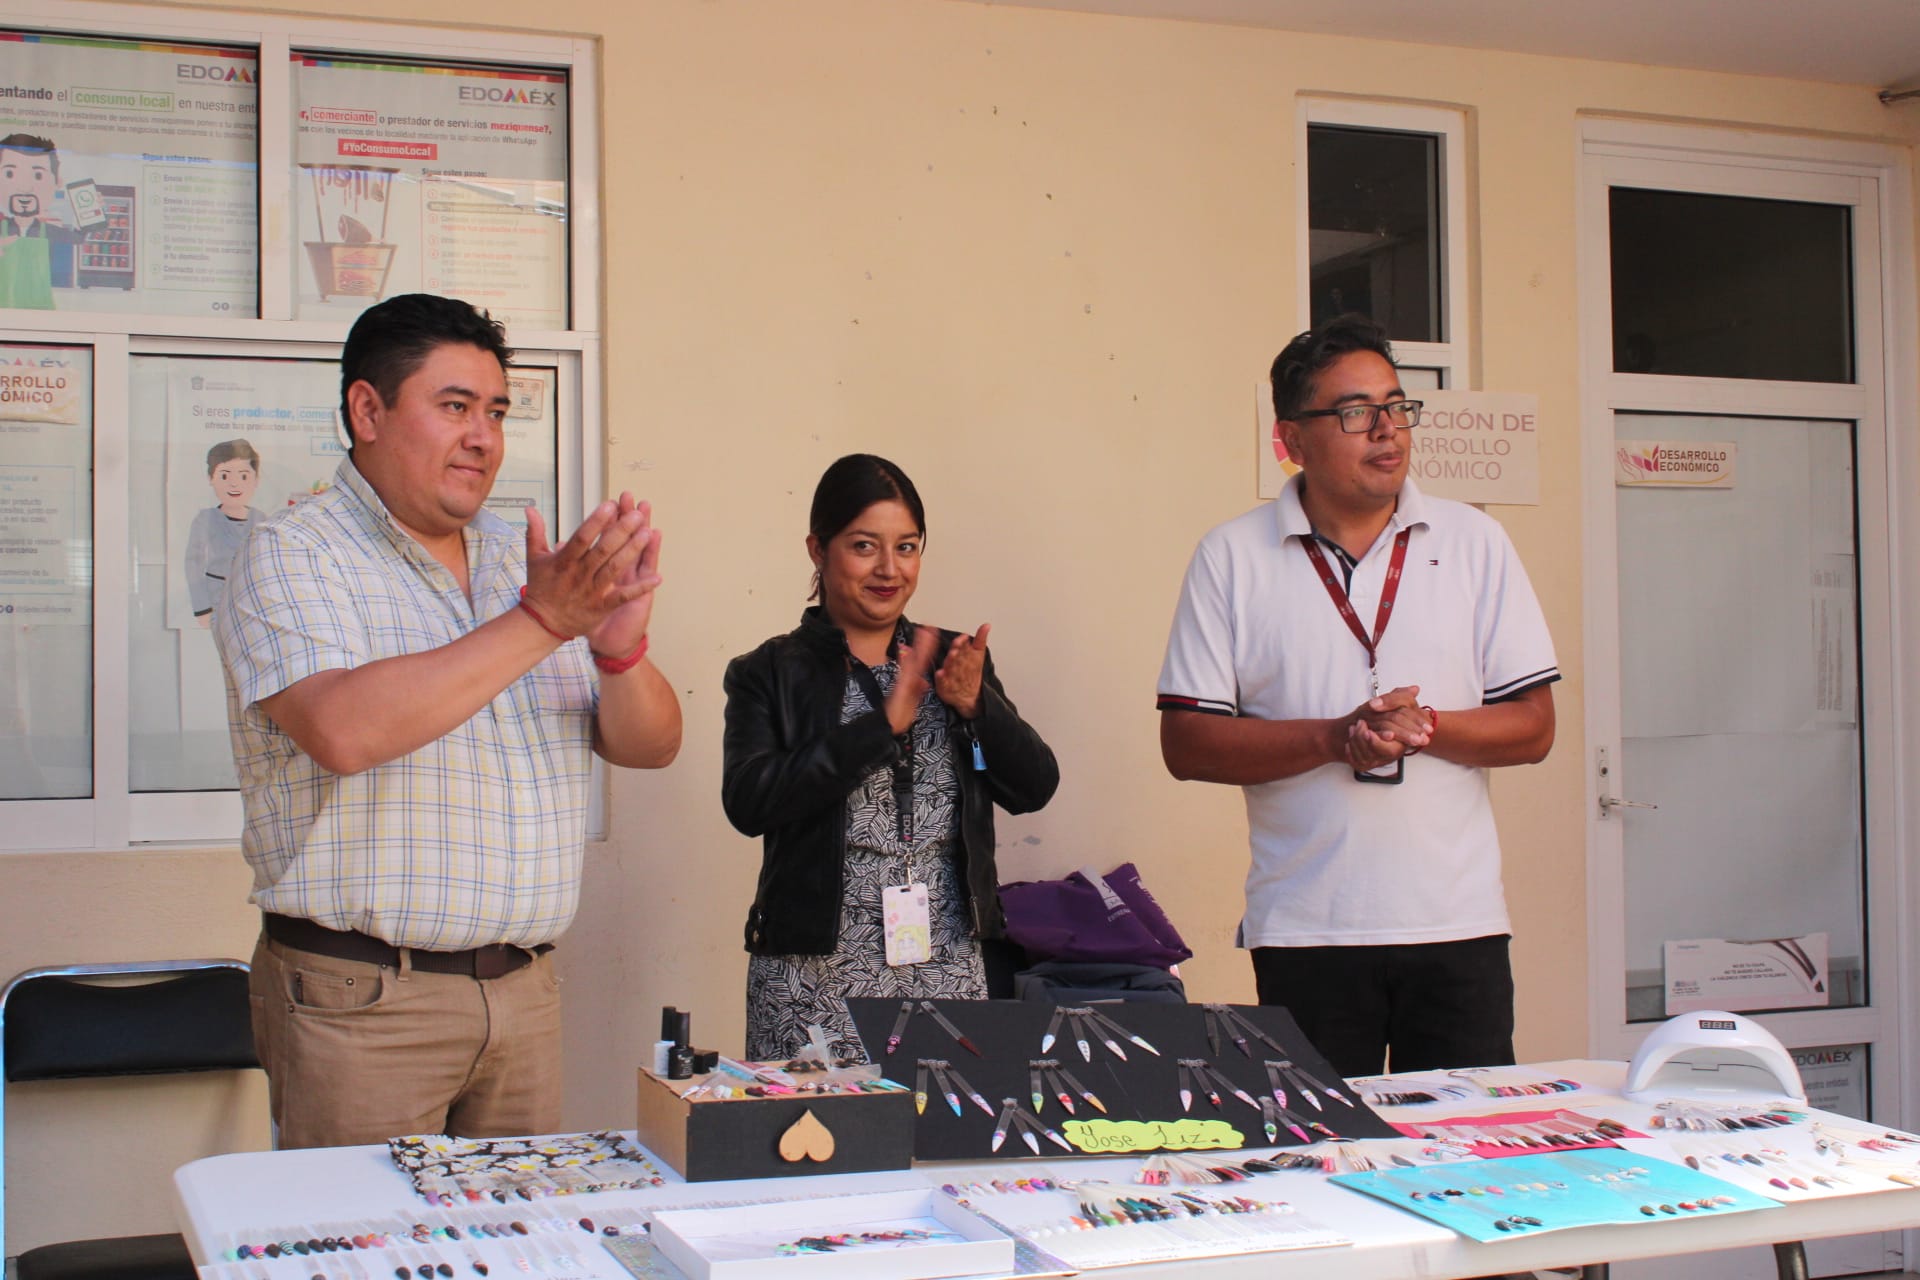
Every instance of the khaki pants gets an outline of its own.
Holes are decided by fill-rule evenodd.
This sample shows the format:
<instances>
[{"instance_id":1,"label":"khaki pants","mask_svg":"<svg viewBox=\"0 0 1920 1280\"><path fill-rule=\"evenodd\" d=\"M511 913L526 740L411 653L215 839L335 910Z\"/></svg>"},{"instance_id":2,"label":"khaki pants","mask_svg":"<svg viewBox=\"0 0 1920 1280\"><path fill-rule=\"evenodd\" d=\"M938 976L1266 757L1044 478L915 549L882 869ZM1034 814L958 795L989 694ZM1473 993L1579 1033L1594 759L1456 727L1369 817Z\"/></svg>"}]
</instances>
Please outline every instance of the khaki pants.
<instances>
[{"instance_id":1,"label":"khaki pants","mask_svg":"<svg viewBox=\"0 0 1920 1280\"><path fill-rule=\"evenodd\" d=\"M403 950L399 968L308 953L261 936L254 954L250 988L255 1048L268 1074L271 1110L281 1149L378 1143L402 1134L443 1133L464 1137L494 1137L557 1132L561 1122L560 1004L551 951L511 974L489 980L413 970Z\"/></svg>"}]
</instances>

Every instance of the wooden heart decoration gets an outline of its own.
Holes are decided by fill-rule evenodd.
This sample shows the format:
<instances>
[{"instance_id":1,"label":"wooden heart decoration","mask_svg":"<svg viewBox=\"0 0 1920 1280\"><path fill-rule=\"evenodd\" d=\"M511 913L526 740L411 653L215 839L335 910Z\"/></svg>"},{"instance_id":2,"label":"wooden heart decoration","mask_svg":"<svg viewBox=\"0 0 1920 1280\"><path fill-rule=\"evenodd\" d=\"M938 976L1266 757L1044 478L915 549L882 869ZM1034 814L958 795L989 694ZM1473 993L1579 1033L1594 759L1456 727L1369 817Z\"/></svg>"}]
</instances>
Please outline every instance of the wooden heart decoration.
<instances>
[{"instance_id":1,"label":"wooden heart decoration","mask_svg":"<svg viewBox=\"0 0 1920 1280\"><path fill-rule=\"evenodd\" d=\"M834 1135L813 1115L812 1110L808 1110L780 1136L777 1149L782 1159L795 1164L805 1158L819 1163L831 1160L835 1151Z\"/></svg>"}]
</instances>

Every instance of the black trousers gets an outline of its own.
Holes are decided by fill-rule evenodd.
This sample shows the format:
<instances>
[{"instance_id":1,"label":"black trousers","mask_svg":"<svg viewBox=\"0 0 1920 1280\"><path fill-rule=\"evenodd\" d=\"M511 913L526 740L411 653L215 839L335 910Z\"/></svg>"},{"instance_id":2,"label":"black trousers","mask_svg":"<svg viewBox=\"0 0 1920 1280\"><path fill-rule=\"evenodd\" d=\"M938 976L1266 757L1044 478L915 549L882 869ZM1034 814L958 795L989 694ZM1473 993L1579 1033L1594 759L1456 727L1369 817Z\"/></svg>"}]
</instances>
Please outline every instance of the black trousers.
<instances>
[{"instance_id":1,"label":"black trousers","mask_svg":"<svg viewBox=\"0 0 1920 1280\"><path fill-rule=\"evenodd\" d=\"M1342 1076L1513 1064L1513 995L1508 934L1427 944L1255 948L1251 951L1260 1004L1286 1006L1300 1028Z\"/></svg>"}]
</instances>

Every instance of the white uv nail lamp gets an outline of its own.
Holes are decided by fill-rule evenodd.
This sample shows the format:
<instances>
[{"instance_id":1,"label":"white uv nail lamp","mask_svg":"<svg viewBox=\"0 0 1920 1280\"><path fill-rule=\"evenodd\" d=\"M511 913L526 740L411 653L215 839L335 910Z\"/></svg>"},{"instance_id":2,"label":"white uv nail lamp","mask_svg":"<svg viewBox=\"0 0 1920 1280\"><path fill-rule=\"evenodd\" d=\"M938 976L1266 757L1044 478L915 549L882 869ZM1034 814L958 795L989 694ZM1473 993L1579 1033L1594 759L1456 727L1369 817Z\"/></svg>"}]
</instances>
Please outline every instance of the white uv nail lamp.
<instances>
[{"instance_id":1,"label":"white uv nail lamp","mask_svg":"<svg viewBox=\"0 0 1920 1280\"><path fill-rule=\"evenodd\" d=\"M1798 1069L1778 1039L1753 1020L1731 1012L1697 1011L1676 1016L1649 1035L1631 1061L1624 1091L1626 1098L1649 1104L1674 1099L1708 1102L1763 1102L1784 1099L1805 1104L1806 1096Z\"/></svg>"}]
</instances>

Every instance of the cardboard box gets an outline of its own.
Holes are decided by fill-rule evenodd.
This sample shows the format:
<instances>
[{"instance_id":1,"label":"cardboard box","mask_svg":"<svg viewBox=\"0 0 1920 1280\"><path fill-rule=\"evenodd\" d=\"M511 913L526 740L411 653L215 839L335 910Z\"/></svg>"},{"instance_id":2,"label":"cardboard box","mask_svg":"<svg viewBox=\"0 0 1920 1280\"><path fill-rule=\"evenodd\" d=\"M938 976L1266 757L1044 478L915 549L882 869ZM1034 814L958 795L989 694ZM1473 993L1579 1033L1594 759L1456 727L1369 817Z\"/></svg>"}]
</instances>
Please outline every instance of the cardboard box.
<instances>
[{"instance_id":1,"label":"cardboard box","mask_svg":"<svg viewBox=\"0 0 1920 1280\"><path fill-rule=\"evenodd\" d=\"M816 1198L736 1208L658 1211L650 1233L655 1247L692 1280L799 1280L804 1277L857 1278L861 1280L931 1280L936 1277L1010 1273L1014 1266L1014 1241L940 1193L909 1191ZM891 1229L902 1225L944 1229L963 1238L886 1246L852 1246L819 1253L773 1255L773 1243L820 1235Z\"/></svg>"},{"instance_id":2,"label":"cardboard box","mask_svg":"<svg viewBox=\"0 0 1920 1280\"><path fill-rule=\"evenodd\" d=\"M668 1081L642 1069L638 1074L638 1135L640 1143L691 1182L908 1169L912 1159L914 1110L911 1092L793 1095L772 1098L684 1099L679 1095L701 1080ZM787 1161L777 1151L782 1135L809 1112L834 1138L834 1152L830 1159Z\"/></svg>"}]
</instances>

